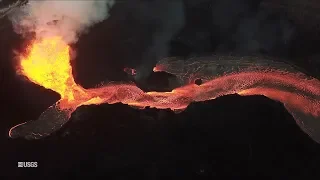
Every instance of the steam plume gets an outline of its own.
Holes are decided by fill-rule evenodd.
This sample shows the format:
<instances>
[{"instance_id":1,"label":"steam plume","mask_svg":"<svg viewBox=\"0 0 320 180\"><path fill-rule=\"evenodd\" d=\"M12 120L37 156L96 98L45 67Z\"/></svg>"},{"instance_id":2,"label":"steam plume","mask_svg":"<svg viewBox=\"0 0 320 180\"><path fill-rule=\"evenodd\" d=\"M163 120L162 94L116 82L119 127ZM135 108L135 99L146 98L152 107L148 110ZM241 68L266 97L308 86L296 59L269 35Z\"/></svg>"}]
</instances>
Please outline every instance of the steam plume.
<instances>
[{"instance_id":1,"label":"steam plume","mask_svg":"<svg viewBox=\"0 0 320 180\"><path fill-rule=\"evenodd\" d=\"M37 0L33 1L30 1L26 4L18 8L9 15L9 18L12 22L15 32L24 36L33 32L38 40L47 37L60 36L68 43L73 43L77 41L80 34L85 32L88 28L94 24L102 21L109 16L109 9L114 5L115 1L113 0L56 0L58 1L50 0Z\"/></svg>"}]
</instances>

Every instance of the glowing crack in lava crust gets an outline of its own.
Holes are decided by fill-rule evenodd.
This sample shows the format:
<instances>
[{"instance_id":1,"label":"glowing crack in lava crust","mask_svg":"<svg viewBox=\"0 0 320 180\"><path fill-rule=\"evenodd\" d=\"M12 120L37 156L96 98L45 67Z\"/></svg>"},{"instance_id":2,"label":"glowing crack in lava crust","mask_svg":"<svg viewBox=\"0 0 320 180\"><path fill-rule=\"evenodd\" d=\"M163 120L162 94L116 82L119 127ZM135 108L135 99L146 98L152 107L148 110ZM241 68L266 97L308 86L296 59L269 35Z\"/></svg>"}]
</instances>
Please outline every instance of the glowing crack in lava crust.
<instances>
[{"instance_id":1,"label":"glowing crack in lava crust","mask_svg":"<svg viewBox=\"0 0 320 180\"><path fill-rule=\"evenodd\" d=\"M84 89L74 81L69 53L70 47L58 37L53 37L34 42L29 45L27 54L21 56L21 66L19 71L31 81L39 85L52 90L60 94L61 98L58 102L51 106L39 116L38 120L22 123L10 129L9 136L13 138L19 137L23 137L27 139L38 139L49 135L59 129L68 121L72 113L79 106L84 105L108 103L108 104L121 103L141 108L148 107L154 107L160 109L184 110L192 102L204 101L216 98L220 96L236 93L243 96L250 95L263 95L271 99L282 102L287 110L291 113L302 130L308 134L316 142L320 143L320 81L296 71L290 66L278 62L256 59L229 57L212 57L205 61L197 59L184 62L174 59L166 59L159 62L153 71L166 71L175 75L182 80L184 85L169 92L144 92L135 85L131 84L110 83L98 88ZM189 82L197 78L202 78L204 83L199 85Z\"/></svg>"}]
</instances>

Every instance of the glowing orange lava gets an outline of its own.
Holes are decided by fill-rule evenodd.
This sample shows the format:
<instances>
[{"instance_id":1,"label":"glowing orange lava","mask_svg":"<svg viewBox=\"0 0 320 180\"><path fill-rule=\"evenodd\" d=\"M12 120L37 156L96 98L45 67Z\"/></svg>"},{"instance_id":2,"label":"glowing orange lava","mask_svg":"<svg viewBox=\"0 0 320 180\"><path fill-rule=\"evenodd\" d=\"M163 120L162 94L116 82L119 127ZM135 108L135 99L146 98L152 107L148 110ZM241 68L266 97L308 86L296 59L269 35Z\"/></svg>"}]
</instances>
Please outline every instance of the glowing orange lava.
<instances>
[{"instance_id":1,"label":"glowing orange lava","mask_svg":"<svg viewBox=\"0 0 320 180\"><path fill-rule=\"evenodd\" d=\"M21 73L25 76L31 81L39 85L52 90L60 94L61 100L60 107L64 109L72 109L76 108L78 104L85 103L86 100L91 100L91 103L95 101L89 97L85 89L75 83L72 73L72 68L70 64L70 47L59 37L52 37L38 41L34 41L28 48L28 55L21 55L21 65L20 69Z\"/></svg>"},{"instance_id":2,"label":"glowing orange lava","mask_svg":"<svg viewBox=\"0 0 320 180\"><path fill-rule=\"evenodd\" d=\"M40 41L35 41L30 45L28 54L22 57L21 62L21 72L31 81L39 85L52 90L60 94L59 108L73 111L78 107L82 105L96 104L109 103L107 104L121 103L142 108L149 106L161 109L183 110L192 102L214 99L220 96L237 93L241 95L264 95L274 100L282 102L291 114L293 114L299 126L304 122L297 116L295 112L301 112L309 115L313 117L312 121L318 121L320 116L320 81L300 74L285 72L276 70L268 71L264 70L258 71L246 71L226 74L222 76L213 78L199 86L194 84L189 84L176 89L170 92L144 92L133 84L123 84L111 83L99 88L85 89L75 83L72 73L72 68L70 64L69 46L62 41L58 36ZM10 130L10 136L27 136L28 132L33 138L39 138L33 133L29 133L31 127L34 131L36 124L28 125L23 123L20 127L16 126ZM312 128L317 130L317 134L303 127L302 127L315 141L320 142L320 126ZM50 133L65 123L61 121L60 125L42 130L37 129L37 133L42 136ZM164 66L153 69L158 71L163 70ZM179 70L178 73L183 72Z\"/></svg>"},{"instance_id":3,"label":"glowing orange lava","mask_svg":"<svg viewBox=\"0 0 320 180\"><path fill-rule=\"evenodd\" d=\"M69 63L70 59L69 52L69 46L62 41L59 37L52 37L39 42L35 42L29 47L29 53L26 57L22 57L21 62L21 69L23 74L31 81L48 89L50 89L60 94L63 99L74 100L74 95L72 92L72 87L75 86L75 83L72 76L72 69Z\"/></svg>"}]
</instances>

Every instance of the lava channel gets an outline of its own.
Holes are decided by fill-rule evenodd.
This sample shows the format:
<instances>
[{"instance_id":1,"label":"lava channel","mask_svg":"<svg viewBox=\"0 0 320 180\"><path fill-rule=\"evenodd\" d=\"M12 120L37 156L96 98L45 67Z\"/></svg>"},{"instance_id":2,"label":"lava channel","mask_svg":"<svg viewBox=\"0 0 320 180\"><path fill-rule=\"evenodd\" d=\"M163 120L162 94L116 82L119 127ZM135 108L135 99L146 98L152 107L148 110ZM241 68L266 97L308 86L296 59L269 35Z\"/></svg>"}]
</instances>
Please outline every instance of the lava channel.
<instances>
[{"instance_id":1,"label":"lava channel","mask_svg":"<svg viewBox=\"0 0 320 180\"><path fill-rule=\"evenodd\" d=\"M150 107L161 109L170 109L174 111L182 111L192 102L204 101L214 99L220 96L236 93L243 96L254 95L263 95L271 99L282 102L288 111L295 119L300 128L306 133L315 141L320 143L320 81L295 70L293 67L284 63L256 58L243 57L217 56L203 58L193 59L184 62L180 60L167 58L157 64L153 71L164 71L176 75L181 81L182 86L169 92L145 92L133 84L108 83L101 87L89 89L85 89L75 82L72 73L72 68L70 64L70 46L63 42L62 38L58 37L53 37L30 43L26 54L20 56L21 62L18 72L25 76L34 83L56 92L60 94L61 99L41 114L38 120L30 121L17 125L10 129L9 136L13 138L22 137L29 139L37 139L45 137L58 130L68 121L72 113L80 106L84 105L108 103L108 104L121 103L141 108ZM191 82L196 79L201 79L203 83L199 86Z\"/></svg>"}]
</instances>

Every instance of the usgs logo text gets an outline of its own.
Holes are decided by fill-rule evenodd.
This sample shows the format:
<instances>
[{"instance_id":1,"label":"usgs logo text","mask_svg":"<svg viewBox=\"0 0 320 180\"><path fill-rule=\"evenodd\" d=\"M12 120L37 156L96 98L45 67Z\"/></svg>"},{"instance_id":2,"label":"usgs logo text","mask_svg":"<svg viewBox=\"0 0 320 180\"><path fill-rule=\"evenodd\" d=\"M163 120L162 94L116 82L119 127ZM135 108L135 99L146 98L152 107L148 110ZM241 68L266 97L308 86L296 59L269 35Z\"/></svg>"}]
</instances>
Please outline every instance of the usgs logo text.
<instances>
[{"instance_id":1,"label":"usgs logo text","mask_svg":"<svg viewBox=\"0 0 320 180\"><path fill-rule=\"evenodd\" d=\"M18 167L37 167L38 165L38 163L36 162L18 162Z\"/></svg>"}]
</instances>

